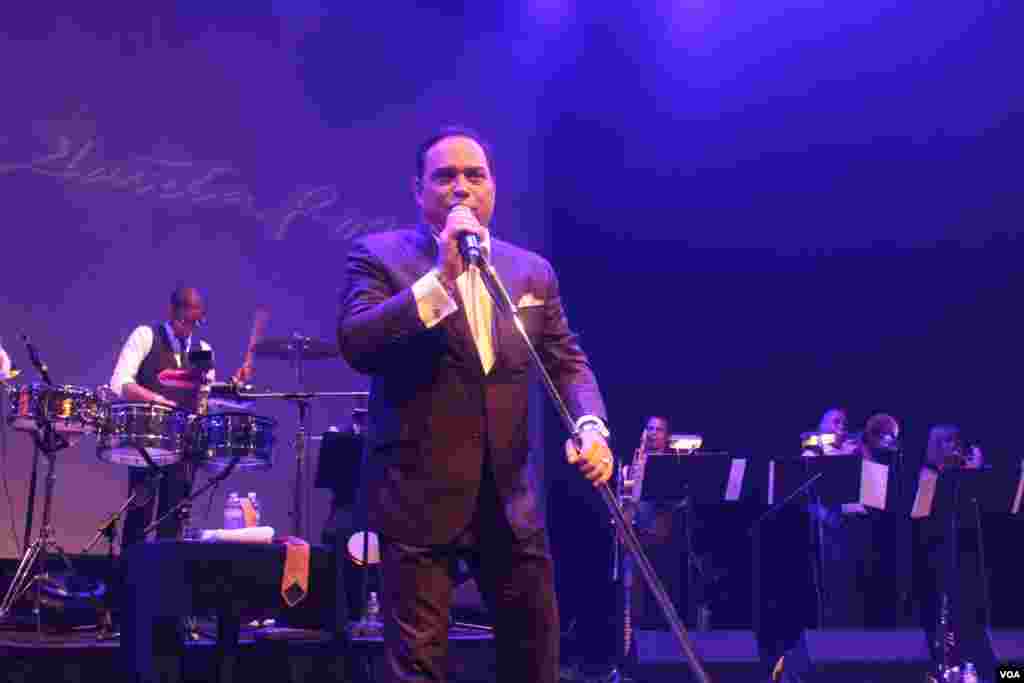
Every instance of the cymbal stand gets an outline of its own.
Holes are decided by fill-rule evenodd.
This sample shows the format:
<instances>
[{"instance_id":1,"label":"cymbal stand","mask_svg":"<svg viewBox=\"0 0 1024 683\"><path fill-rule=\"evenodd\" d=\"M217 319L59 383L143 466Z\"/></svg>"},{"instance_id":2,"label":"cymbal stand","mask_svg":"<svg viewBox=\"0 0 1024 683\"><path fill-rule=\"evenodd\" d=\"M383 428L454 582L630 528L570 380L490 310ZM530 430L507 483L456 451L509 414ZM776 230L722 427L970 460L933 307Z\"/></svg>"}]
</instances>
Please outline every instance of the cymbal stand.
<instances>
[{"instance_id":1,"label":"cymbal stand","mask_svg":"<svg viewBox=\"0 0 1024 683\"><path fill-rule=\"evenodd\" d=\"M698 683L711 683L711 678L705 670L691 643L686 629L662 582L656 573L633 528L627 521L623 511L610 486L606 482L596 487L610 513L624 544L633 557L642 576L664 615ZM517 308L492 265L481 258L480 273L484 284L493 301L495 310L511 321L526 348L555 408L578 448L580 447L580 436L570 412L525 329Z\"/></svg>"},{"instance_id":2,"label":"cymbal stand","mask_svg":"<svg viewBox=\"0 0 1024 683\"><path fill-rule=\"evenodd\" d=\"M236 394L240 400L272 399L281 399L295 402L299 412L295 443L296 459L296 474L293 492L293 507L292 511L293 535L300 538L307 538L305 531L306 517L309 511L309 487L305 486L306 472L305 454L307 438L306 425L310 400L322 398L366 398L368 392L301 392L240 392ZM298 365L301 369L301 360Z\"/></svg>"},{"instance_id":3,"label":"cymbal stand","mask_svg":"<svg viewBox=\"0 0 1024 683\"><path fill-rule=\"evenodd\" d=\"M69 446L68 440L54 429L53 425L48 419L37 417L37 430L32 434L36 447L47 459L47 472L45 480L43 512L42 522L38 537L27 547L6 594L0 605L0 619L8 618L16 604L34 584L35 590L33 612L35 618L37 633L42 634L41 596L42 584L49 579L46 569L49 553L54 552L60 557L69 571L74 571L71 562L53 539L54 532L51 522L53 495L56 481L55 464L57 452ZM37 566L39 573L33 574Z\"/></svg>"},{"instance_id":4,"label":"cymbal stand","mask_svg":"<svg viewBox=\"0 0 1024 683\"><path fill-rule=\"evenodd\" d=\"M299 538L307 538L305 516L309 514L311 506L310 497L310 488L307 484L308 469L306 463L307 422L309 415L309 402L303 399L295 399L298 412L298 421L294 446L296 467L293 497L293 534ZM294 331L292 349L292 361L296 374L296 388L305 392L304 363L303 351L309 339Z\"/></svg>"}]
</instances>

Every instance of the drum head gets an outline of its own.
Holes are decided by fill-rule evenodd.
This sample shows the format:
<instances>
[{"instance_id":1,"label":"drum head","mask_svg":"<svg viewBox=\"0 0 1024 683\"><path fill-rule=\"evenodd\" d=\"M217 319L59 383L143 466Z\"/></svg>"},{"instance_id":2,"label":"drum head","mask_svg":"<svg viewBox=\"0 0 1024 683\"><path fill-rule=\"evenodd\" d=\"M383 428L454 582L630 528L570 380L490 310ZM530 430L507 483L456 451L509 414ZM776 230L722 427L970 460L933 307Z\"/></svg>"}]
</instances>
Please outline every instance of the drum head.
<instances>
[{"instance_id":1,"label":"drum head","mask_svg":"<svg viewBox=\"0 0 1024 683\"><path fill-rule=\"evenodd\" d=\"M375 565L380 563L380 555L379 540L377 534L371 531L367 532L361 531L352 535L347 542L347 550L352 561L357 565L362 566L366 563L363 558L367 556L369 565Z\"/></svg>"},{"instance_id":2,"label":"drum head","mask_svg":"<svg viewBox=\"0 0 1024 683\"><path fill-rule=\"evenodd\" d=\"M273 466L273 449L276 439L274 432L277 420L242 412L226 412L196 416L193 426L190 449L190 457L194 457L203 469L215 472L224 471L233 461L237 470L267 470Z\"/></svg>"}]
</instances>

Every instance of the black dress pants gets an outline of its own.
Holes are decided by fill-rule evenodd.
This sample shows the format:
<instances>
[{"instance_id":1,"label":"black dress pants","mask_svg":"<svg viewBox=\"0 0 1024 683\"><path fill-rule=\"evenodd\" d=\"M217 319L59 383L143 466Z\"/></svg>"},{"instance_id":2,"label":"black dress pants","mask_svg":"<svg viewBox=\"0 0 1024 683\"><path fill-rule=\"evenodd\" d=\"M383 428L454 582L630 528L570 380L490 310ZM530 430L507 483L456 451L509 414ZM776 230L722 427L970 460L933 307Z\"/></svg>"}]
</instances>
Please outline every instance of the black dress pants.
<instances>
[{"instance_id":1,"label":"black dress pants","mask_svg":"<svg viewBox=\"0 0 1024 683\"><path fill-rule=\"evenodd\" d=\"M509 683L557 683L559 663L559 621L554 587L553 564L546 533L543 529L519 539L506 520L489 467L485 465L476 511L470 525L450 544L435 546L417 546L382 537L382 601L388 682L445 681L450 604L458 560L464 559L475 576L486 605L494 619L497 661L497 681Z\"/></svg>"}]
</instances>

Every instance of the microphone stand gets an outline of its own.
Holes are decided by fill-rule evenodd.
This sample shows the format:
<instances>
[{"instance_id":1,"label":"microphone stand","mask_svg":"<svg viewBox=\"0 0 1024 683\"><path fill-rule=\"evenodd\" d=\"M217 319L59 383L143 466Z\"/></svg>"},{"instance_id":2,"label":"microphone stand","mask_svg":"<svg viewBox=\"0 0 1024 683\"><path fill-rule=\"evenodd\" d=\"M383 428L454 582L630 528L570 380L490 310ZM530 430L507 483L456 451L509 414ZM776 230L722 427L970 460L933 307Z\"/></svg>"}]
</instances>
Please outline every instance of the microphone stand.
<instances>
[{"instance_id":1,"label":"microphone stand","mask_svg":"<svg viewBox=\"0 0 1024 683\"><path fill-rule=\"evenodd\" d=\"M73 566L61 547L56 543L51 518L53 496L56 480L55 468L57 452L70 446L69 440L57 432L48 415L36 414L36 429L32 434L35 454L27 515L28 526L24 553L5 595L0 603L0 620L7 619L12 613L17 602L34 586L34 613L37 636L42 638L42 583L53 581L47 572L49 554L56 554L63 562L69 572L74 572ZM32 511L34 503L39 452L46 456L48 465L44 490L42 523L38 537L30 543ZM52 385L46 365L41 362L27 335L21 335L28 348L31 361L48 385ZM38 573L32 573L38 566Z\"/></svg>"},{"instance_id":2,"label":"microphone stand","mask_svg":"<svg viewBox=\"0 0 1024 683\"><path fill-rule=\"evenodd\" d=\"M265 399L282 399L296 402L299 412L299 416L295 441L296 463L296 473L293 490L293 507L292 512L293 534L300 538L305 538L306 516L309 512L308 488L306 482L305 452L306 448L306 424L311 400L321 398L367 398L367 392L345 392L331 391L311 392L307 391L285 392L256 392L238 391L235 395L242 400Z\"/></svg>"},{"instance_id":3,"label":"microphone stand","mask_svg":"<svg viewBox=\"0 0 1024 683\"><path fill-rule=\"evenodd\" d=\"M597 487L599 494L609 510L624 544L632 555L650 591L663 613L698 683L710 683L711 679L703 667L691 643L686 629L671 599L650 562L633 528L627 521L615 494L606 482ZM514 303L492 265L481 255L477 262L482 280L497 310L512 322L530 355L533 365L538 371L547 392L564 425L571 434L578 449L581 443L580 436L570 412L527 333Z\"/></svg>"},{"instance_id":4,"label":"microphone stand","mask_svg":"<svg viewBox=\"0 0 1024 683\"><path fill-rule=\"evenodd\" d=\"M234 455L226 467L211 478L201 488L190 493L143 529L142 536L144 537L156 529L168 518L172 515L190 510L191 504L207 491L216 486L230 475L243 456L242 452Z\"/></svg>"},{"instance_id":5,"label":"microphone stand","mask_svg":"<svg viewBox=\"0 0 1024 683\"><path fill-rule=\"evenodd\" d=\"M23 546L26 550L30 546L34 522L35 499L38 486L38 476L40 449L38 442L34 443L32 466L29 483ZM26 346L31 363L46 384L52 387L53 383L49 375L47 365L41 362L36 350L26 334L22 334L22 339Z\"/></svg>"}]
</instances>

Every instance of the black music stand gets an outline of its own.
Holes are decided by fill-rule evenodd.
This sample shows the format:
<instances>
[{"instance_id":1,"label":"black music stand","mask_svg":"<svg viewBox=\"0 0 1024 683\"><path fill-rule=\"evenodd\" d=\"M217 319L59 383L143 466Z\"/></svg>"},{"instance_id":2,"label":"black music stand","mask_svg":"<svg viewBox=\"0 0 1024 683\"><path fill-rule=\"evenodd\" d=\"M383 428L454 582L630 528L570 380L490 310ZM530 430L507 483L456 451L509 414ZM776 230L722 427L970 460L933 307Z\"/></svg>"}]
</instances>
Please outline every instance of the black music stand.
<instances>
[{"instance_id":1,"label":"black music stand","mask_svg":"<svg viewBox=\"0 0 1024 683\"><path fill-rule=\"evenodd\" d=\"M749 479L746 475L748 461L721 454L672 454L651 454L646 463L641 499L646 502L676 504L686 501L685 512L686 519L685 550L687 561L686 583L687 595L687 612L693 624L700 626L702 621L698 612L695 570L702 575L700 595L701 602L705 600L704 574L695 553L692 534L697 525L695 504L710 504L714 505L738 502L744 497L745 483L749 490Z\"/></svg>"},{"instance_id":2,"label":"black music stand","mask_svg":"<svg viewBox=\"0 0 1024 683\"><path fill-rule=\"evenodd\" d=\"M911 514L915 520L934 519L937 527L943 529L948 548L946 579L945 585L939 585L940 604L944 593L949 616L959 614L959 583L960 567L959 530L971 526L975 527L978 535L978 556L982 606L984 610L986 628L991 626L991 605L983 538L982 512L1001 514L1021 515L1024 507L1024 474L1019 468L1015 470L987 466L977 469L954 467L944 469L939 473L926 465L918 479ZM956 663L942 662L941 653L937 653L941 669ZM929 483L922 477L930 472ZM962 640L962 633L957 633L957 640Z\"/></svg>"},{"instance_id":3,"label":"black music stand","mask_svg":"<svg viewBox=\"0 0 1024 683\"><path fill-rule=\"evenodd\" d=\"M885 510L896 501L896 491L889 485L888 466L865 460L861 455L823 455L814 457L800 456L770 460L767 464L767 472L758 472L760 477L767 476L766 485L758 491L758 502L769 505L750 528L754 566L752 577L753 618L755 630L761 631L760 599L761 529L763 523L774 517L793 501L805 496L809 502L823 506L837 506L850 503L860 503L866 507ZM812 563L814 588L817 594L817 621L819 629L824 627L824 588L825 582L820 521L812 519L810 526L816 548Z\"/></svg>"},{"instance_id":4,"label":"black music stand","mask_svg":"<svg viewBox=\"0 0 1024 683\"><path fill-rule=\"evenodd\" d=\"M366 529L366 519L362 509L357 510L357 503L360 499L360 485L363 467L365 438L355 429L337 432L327 431L322 436L313 486L318 489L329 489L332 493L333 519L335 525L333 546L336 557L336 605L334 617L337 621L338 632L345 632L350 621L356 620L366 605L369 582L367 575L371 566L364 561L362 568L355 567L348 559L347 545L350 534L357 528ZM368 550L363 548L363 557L368 556Z\"/></svg>"},{"instance_id":5,"label":"black music stand","mask_svg":"<svg viewBox=\"0 0 1024 683\"><path fill-rule=\"evenodd\" d=\"M684 454L662 454L650 456L645 467L642 500L653 502L679 502L689 497L693 502L714 504L739 501L745 491L747 460L718 455Z\"/></svg>"},{"instance_id":6,"label":"black music stand","mask_svg":"<svg viewBox=\"0 0 1024 683\"><path fill-rule=\"evenodd\" d=\"M827 506L855 503L859 503L867 507L884 510L895 500L895 493L890 496L888 482L888 466L866 460L861 455L832 455L830 456L806 457L772 461L769 466L769 480L768 503L773 506L786 500L807 486L813 486L820 504Z\"/></svg>"}]
</instances>

